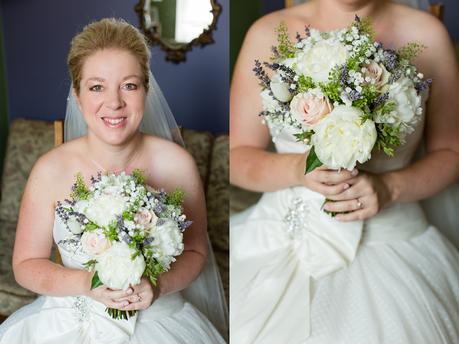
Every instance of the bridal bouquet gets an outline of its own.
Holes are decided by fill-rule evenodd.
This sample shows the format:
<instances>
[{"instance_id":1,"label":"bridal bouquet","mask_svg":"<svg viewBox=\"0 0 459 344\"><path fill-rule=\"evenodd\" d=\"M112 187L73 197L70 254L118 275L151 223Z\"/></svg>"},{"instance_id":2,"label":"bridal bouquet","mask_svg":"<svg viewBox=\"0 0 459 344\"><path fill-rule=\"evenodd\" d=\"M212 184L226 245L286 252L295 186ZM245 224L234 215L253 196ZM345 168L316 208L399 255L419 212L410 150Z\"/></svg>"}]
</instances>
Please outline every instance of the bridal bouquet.
<instances>
[{"instance_id":1,"label":"bridal bouquet","mask_svg":"<svg viewBox=\"0 0 459 344\"><path fill-rule=\"evenodd\" d=\"M175 257L181 254L184 249L182 232L191 224L182 211L184 192L178 189L168 194L162 190L156 190L145 184L144 178L140 170L136 170L130 175L123 173L117 175L111 174L92 177L90 187L86 185L81 174L77 175L76 181L72 188L71 200L59 201L56 210L57 214L73 235L59 243L80 251L91 258L84 264L89 271L95 271L92 281L91 289L103 284L112 289L126 289L131 285L139 284L142 276L147 276L154 285L159 274L168 270ZM125 319L135 314L135 311L124 311L107 308L107 312L115 319Z\"/></svg>"},{"instance_id":2,"label":"bridal bouquet","mask_svg":"<svg viewBox=\"0 0 459 344\"><path fill-rule=\"evenodd\" d=\"M258 78L263 89L261 93L263 110L260 114L276 129L288 126L294 129L297 140L308 144L310 148L306 164L305 174L322 165L332 169L344 169L352 170L358 162L363 163L370 159L374 147L392 156L396 147L404 143L406 136L412 132L423 111L421 104L421 92L428 88L432 80L424 80L422 75L410 61L424 48L420 44L410 43L397 51L383 48L381 43L375 41L371 24L367 18L361 20L358 16L348 28L329 32L323 32L307 28L305 38L298 34L296 43L291 42L285 25L281 24L277 30L279 46L273 47L272 63L256 61L254 71ZM273 73L272 77L268 76L264 67L271 69Z\"/></svg>"}]
</instances>

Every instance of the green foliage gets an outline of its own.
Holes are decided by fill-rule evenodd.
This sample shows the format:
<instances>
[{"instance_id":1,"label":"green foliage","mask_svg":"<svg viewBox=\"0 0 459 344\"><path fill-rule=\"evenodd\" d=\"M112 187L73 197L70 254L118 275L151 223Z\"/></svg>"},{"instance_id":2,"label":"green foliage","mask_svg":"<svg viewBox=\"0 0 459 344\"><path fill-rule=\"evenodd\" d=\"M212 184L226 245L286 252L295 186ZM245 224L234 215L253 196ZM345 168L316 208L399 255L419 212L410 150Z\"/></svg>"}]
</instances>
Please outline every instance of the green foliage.
<instances>
[{"instance_id":1,"label":"green foliage","mask_svg":"<svg viewBox=\"0 0 459 344\"><path fill-rule=\"evenodd\" d=\"M173 205L179 207L181 206L184 200L185 194L185 193L182 188L177 188L177 189L167 195L166 203L169 205Z\"/></svg>"},{"instance_id":2,"label":"green foliage","mask_svg":"<svg viewBox=\"0 0 459 344\"><path fill-rule=\"evenodd\" d=\"M319 85L322 91L332 102L336 101L340 101L340 97L341 89L339 83L332 83L332 82L327 84L323 83L320 83Z\"/></svg>"},{"instance_id":3,"label":"green foliage","mask_svg":"<svg viewBox=\"0 0 459 344\"><path fill-rule=\"evenodd\" d=\"M91 283L91 290L96 288L102 285L104 285L103 284L99 278L97 271L96 271L92 278Z\"/></svg>"},{"instance_id":4,"label":"green foliage","mask_svg":"<svg viewBox=\"0 0 459 344\"><path fill-rule=\"evenodd\" d=\"M87 200L90 194L90 190L89 189L86 185L83 177L81 173L79 171L76 176L76 181L73 186L72 189L71 197L74 201Z\"/></svg>"},{"instance_id":5,"label":"green foliage","mask_svg":"<svg viewBox=\"0 0 459 344\"><path fill-rule=\"evenodd\" d=\"M122 217L124 220L133 221L133 216L132 212L126 210L126 211L123 212Z\"/></svg>"},{"instance_id":6,"label":"green foliage","mask_svg":"<svg viewBox=\"0 0 459 344\"><path fill-rule=\"evenodd\" d=\"M109 224L108 229L109 230L105 230L104 233L107 239L108 239L111 241L118 241L117 223L116 220Z\"/></svg>"},{"instance_id":7,"label":"green foliage","mask_svg":"<svg viewBox=\"0 0 459 344\"><path fill-rule=\"evenodd\" d=\"M378 149L385 152L385 154L391 157L394 155L394 148L398 147L401 143L399 136L399 127L395 127L385 123L376 123L376 127L378 135L378 138L375 145Z\"/></svg>"},{"instance_id":8,"label":"green foliage","mask_svg":"<svg viewBox=\"0 0 459 344\"><path fill-rule=\"evenodd\" d=\"M135 180L136 184L145 185L145 178L141 169L135 169L132 171L132 175Z\"/></svg>"},{"instance_id":9,"label":"green foliage","mask_svg":"<svg viewBox=\"0 0 459 344\"><path fill-rule=\"evenodd\" d=\"M304 131L300 133L294 134L298 142L309 142L311 137L314 133L314 131L310 130L312 131Z\"/></svg>"},{"instance_id":10,"label":"green foliage","mask_svg":"<svg viewBox=\"0 0 459 344\"><path fill-rule=\"evenodd\" d=\"M299 93L304 92L305 92L309 89L314 88L316 87L312 78L308 76L300 75L298 81L298 89Z\"/></svg>"},{"instance_id":11,"label":"green foliage","mask_svg":"<svg viewBox=\"0 0 459 344\"><path fill-rule=\"evenodd\" d=\"M127 320L131 317L135 315L137 312L136 310L128 311L121 310L112 308L106 308L106 310L105 310L113 319L122 320Z\"/></svg>"},{"instance_id":12,"label":"green foliage","mask_svg":"<svg viewBox=\"0 0 459 344\"><path fill-rule=\"evenodd\" d=\"M369 17L363 17L359 19L361 20L360 21L356 21L354 22L360 33L367 34L372 42L373 41L374 41L375 36L375 32L373 26L372 19Z\"/></svg>"},{"instance_id":13,"label":"green foliage","mask_svg":"<svg viewBox=\"0 0 459 344\"><path fill-rule=\"evenodd\" d=\"M305 174L306 174L312 171L316 168L322 166L323 164L319 159L316 154L313 146L309 152L306 163L305 170Z\"/></svg>"},{"instance_id":14,"label":"green foliage","mask_svg":"<svg viewBox=\"0 0 459 344\"><path fill-rule=\"evenodd\" d=\"M85 231L87 231L91 232L95 230L100 227L98 225L92 222L87 223L89 224L85 224Z\"/></svg>"},{"instance_id":15,"label":"green foliage","mask_svg":"<svg viewBox=\"0 0 459 344\"><path fill-rule=\"evenodd\" d=\"M293 43L290 40L288 32L288 28L286 24L282 21L275 30L277 34L278 47L277 48L281 59L284 59L294 57L295 52L295 48Z\"/></svg>"},{"instance_id":16,"label":"green foliage","mask_svg":"<svg viewBox=\"0 0 459 344\"><path fill-rule=\"evenodd\" d=\"M144 273L144 275L148 277L150 280L152 284L156 286L157 282L157 279L160 274L166 271L166 270L156 259L152 258L146 260L146 267Z\"/></svg>"},{"instance_id":17,"label":"green foliage","mask_svg":"<svg viewBox=\"0 0 459 344\"><path fill-rule=\"evenodd\" d=\"M97 262L97 260L93 259L91 260L90 260L83 264L85 268L89 271L92 271L94 269Z\"/></svg>"},{"instance_id":18,"label":"green foliage","mask_svg":"<svg viewBox=\"0 0 459 344\"><path fill-rule=\"evenodd\" d=\"M420 54L426 47L425 45L419 43L413 42L408 43L397 51L397 55L398 55L400 59L404 59L405 60L410 61Z\"/></svg>"},{"instance_id":19,"label":"green foliage","mask_svg":"<svg viewBox=\"0 0 459 344\"><path fill-rule=\"evenodd\" d=\"M365 84L364 86L363 84L361 95L362 93L362 98L353 101L353 106L363 110L365 113L369 113L369 104L370 104L377 98L378 94L374 85L369 84Z\"/></svg>"}]
</instances>

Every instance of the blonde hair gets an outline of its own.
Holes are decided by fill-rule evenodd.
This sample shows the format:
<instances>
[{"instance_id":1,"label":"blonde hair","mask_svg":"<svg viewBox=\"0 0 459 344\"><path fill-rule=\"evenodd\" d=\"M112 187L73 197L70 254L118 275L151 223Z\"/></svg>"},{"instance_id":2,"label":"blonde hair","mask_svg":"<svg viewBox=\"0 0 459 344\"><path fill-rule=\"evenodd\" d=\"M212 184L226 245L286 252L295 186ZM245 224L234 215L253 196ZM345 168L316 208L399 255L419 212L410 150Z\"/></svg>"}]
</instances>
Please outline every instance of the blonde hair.
<instances>
[{"instance_id":1,"label":"blonde hair","mask_svg":"<svg viewBox=\"0 0 459 344\"><path fill-rule=\"evenodd\" d=\"M149 80L149 69L150 51L145 36L136 28L122 19L109 18L105 18L87 25L83 30L72 39L67 61L73 87L77 95L79 95L82 70L83 64L88 57L98 51L109 48L125 50L133 54L139 61L144 79L143 82L145 90L148 90Z\"/></svg>"}]
</instances>

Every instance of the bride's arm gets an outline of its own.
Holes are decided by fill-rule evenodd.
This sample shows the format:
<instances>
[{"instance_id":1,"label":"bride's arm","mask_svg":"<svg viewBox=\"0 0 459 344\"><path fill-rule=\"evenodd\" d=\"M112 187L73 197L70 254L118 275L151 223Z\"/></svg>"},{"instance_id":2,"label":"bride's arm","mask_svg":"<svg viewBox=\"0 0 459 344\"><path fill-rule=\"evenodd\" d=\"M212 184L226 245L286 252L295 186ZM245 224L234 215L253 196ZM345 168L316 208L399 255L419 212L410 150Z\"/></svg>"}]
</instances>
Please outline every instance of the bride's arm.
<instances>
[{"instance_id":1,"label":"bride's arm","mask_svg":"<svg viewBox=\"0 0 459 344\"><path fill-rule=\"evenodd\" d=\"M230 96L230 179L231 183L250 190L259 191L273 191L291 186L304 185L325 195L338 193L345 188L345 184L341 182L351 177L347 171L340 174L326 172L318 169L304 177L304 170L306 155L302 154L284 154L274 153L266 151L270 138L269 132L266 125L262 124L261 119L258 115L262 108L260 96L261 89L253 72L254 60L269 61L271 46L277 45L274 29L280 23L280 19L274 13L261 19L252 26L248 32L238 58L234 71ZM337 185L325 185L332 183Z\"/></svg>"},{"instance_id":2,"label":"bride's arm","mask_svg":"<svg viewBox=\"0 0 459 344\"><path fill-rule=\"evenodd\" d=\"M170 270L160 275L159 279L159 294L154 297L163 296L184 289L194 280L198 277L206 261L208 253L207 237L207 220L205 198L198 169L191 155L181 147L169 142L163 142L161 148L157 148L156 159L152 159L150 168L149 169L152 173L149 178L149 183L156 187L164 188L168 193L179 187L185 192L185 197L183 205L185 214L188 220L193 221L192 225L184 231L184 251L171 266Z\"/></svg>"},{"instance_id":3,"label":"bride's arm","mask_svg":"<svg viewBox=\"0 0 459 344\"><path fill-rule=\"evenodd\" d=\"M58 296L80 295L88 291L90 286L91 274L86 271L66 268L51 261L50 257L53 240L52 232L54 220L54 214L55 190L58 188L57 184L62 176L56 175L56 166L50 160L48 154L37 161L29 177L22 199L13 254L13 269L16 280L23 287L39 294Z\"/></svg>"},{"instance_id":4,"label":"bride's arm","mask_svg":"<svg viewBox=\"0 0 459 344\"><path fill-rule=\"evenodd\" d=\"M410 201L423 199L433 195L454 182L458 182L459 174L459 71L454 49L447 32L441 24L432 19L432 23L425 32L427 50L420 58L420 64L428 66L429 72L427 76L433 79L428 102L425 133L427 154L423 159L418 161L405 170L395 172L389 175L393 198L397 201Z\"/></svg>"}]
</instances>

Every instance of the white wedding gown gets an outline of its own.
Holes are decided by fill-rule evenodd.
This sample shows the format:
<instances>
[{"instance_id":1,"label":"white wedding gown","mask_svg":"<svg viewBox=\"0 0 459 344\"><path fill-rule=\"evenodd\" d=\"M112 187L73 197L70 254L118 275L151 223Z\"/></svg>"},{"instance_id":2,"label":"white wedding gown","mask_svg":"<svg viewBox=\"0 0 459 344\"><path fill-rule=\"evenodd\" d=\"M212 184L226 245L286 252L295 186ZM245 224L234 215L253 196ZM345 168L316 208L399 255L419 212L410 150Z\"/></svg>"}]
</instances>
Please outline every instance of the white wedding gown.
<instances>
[{"instance_id":1,"label":"white wedding gown","mask_svg":"<svg viewBox=\"0 0 459 344\"><path fill-rule=\"evenodd\" d=\"M7 344L151 344L217 344L225 342L216 329L207 318L177 292L158 299L148 309L138 312L138 315L127 320L114 320L105 311L104 305L87 297L62 297L40 296L37 300L13 313L0 327L0 344ZM82 264L88 260L86 256L73 253L60 244L58 246L64 265L71 268L83 268ZM56 216L53 233L55 242L67 238L69 234L68 230Z\"/></svg>"},{"instance_id":2,"label":"white wedding gown","mask_svg":"<svg viewBox=\"0 0 459 344\"><path fill-rule=\"evenodd\" d=\"M298 344L303 343L386 344L448 344L459 343L459 254L455 247L430 224L418 203L399 203L385 209L369 220L343 223L330 217L320 210L325 197L304 187L295 187L264 194L256 205L231 218L230 291L230 337L233 344ZM392 159L380 154L373 154L373 160L359 168L375 172L381 172L402 168L410 163L420 142L423 130L423 120L407 140L407 144L399 148ZM281 153L303 153L308 148L297 141L287 128L275 137L276 150ZM459 209L450 209L457 214Z\"/></svg>"}]
</instances>

